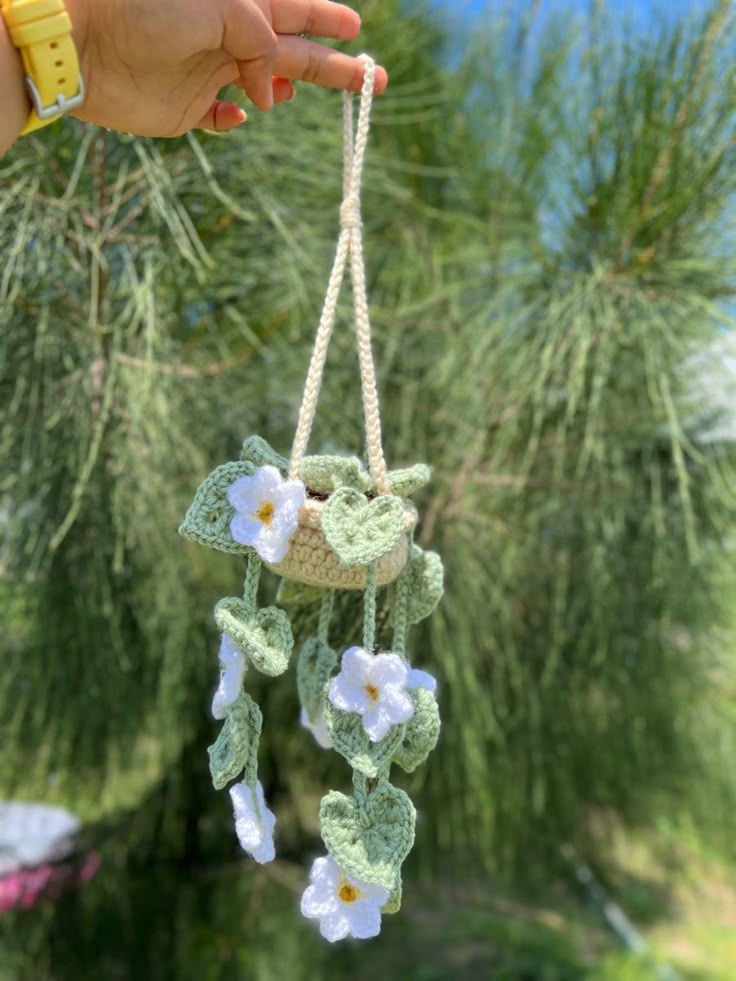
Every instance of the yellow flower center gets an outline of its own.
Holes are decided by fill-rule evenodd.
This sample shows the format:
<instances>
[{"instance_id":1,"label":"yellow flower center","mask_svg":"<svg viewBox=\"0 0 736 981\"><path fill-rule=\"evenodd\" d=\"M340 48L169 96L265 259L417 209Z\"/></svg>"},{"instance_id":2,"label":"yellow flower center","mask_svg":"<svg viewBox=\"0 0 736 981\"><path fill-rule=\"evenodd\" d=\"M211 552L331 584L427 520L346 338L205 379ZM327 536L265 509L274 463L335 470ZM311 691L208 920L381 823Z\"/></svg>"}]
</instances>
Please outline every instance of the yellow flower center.
<instances>
[{"instance_id":1,"label":"yellow flower center","mask_svg":"<svg viewBox=\"0 0 736 981\"><path fill-rule=\"evenodd\" d=\"M341 876L341 881L342 883L338 892L338 896L340 900L346 903L351 904L358 900L362 895L361 891L355 886L347 882L345 878Z\"/></svg>"},{"instance_id":2,"label":"yellow flower center","mask_svg":"<svg viewBox=\"0 0 736 981\"><path fill-rule=\"evenodd\" d=\"M375 685L371 684L367 684L363 687L365 691L369 697L373 702L377 701L379 697L379 690Z\"/></svg>"},{"instance_id":3,"label":"yellow flower center","mask_svg":"<svg viewBox=\"0 0 736 981\"><path fill-rule=\"evenodd\" d=\"M270 501L265 501L257 511L255 515L266 527L270 527L272 523L275 510L273 503Z\"/></svg>"}]
</instances>

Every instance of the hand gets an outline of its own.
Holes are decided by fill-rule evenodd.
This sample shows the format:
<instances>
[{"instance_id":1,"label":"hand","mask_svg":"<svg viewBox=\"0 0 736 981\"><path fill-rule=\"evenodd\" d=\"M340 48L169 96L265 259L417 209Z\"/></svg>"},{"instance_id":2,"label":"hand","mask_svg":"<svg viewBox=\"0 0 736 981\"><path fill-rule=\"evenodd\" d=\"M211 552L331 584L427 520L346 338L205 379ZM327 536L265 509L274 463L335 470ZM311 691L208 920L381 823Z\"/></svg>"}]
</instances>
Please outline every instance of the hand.
<instances>
[{"instance_id":1,"label":"hand","mask_svg":"<svg viewBox=\"0 0 736 981\"><path fill-rule=\"evenodd\" d=\"M352 9L329 0L110 0L67 0L87 93L84 105L73 115L106 127L143 136L176 136L196 127L224 131L243 123L246 114L238 106L216 100L217 92L230 82L240 86L257 107L264 110L293 96L292 80L302 80L329 87L359 91L364 74L360 61L313 41L295 36L302 33L341 40L353 39L360 31L360 17ZM376 69L376 92L382 92L388 82L384 69Z\"/></svg>"}]
</instances>

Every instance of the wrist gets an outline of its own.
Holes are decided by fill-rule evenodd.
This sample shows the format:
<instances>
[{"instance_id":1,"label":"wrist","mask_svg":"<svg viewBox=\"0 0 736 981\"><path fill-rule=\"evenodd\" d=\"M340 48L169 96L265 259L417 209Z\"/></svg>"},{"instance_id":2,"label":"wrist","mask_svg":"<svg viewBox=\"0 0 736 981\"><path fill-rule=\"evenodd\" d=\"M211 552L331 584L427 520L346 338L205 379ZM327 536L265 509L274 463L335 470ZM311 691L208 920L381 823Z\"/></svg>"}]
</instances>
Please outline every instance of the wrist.
<instances>
[{"instance_id":1,"label":"wrist","mask_svg":"<svg viewBox=\"0 0 736 981\"><path fill-rule=\"evenodd\" d=\"M0 15L0 90L3 94L3 111L0 126L0 153L4 152L20 134L30 112L31 104L25 88L23 64L19 53L11 41L4 19Z\"/></svg>"},{"instance_id":2,"label":"wrist","mask_svg":"<svg viewBox=\"0 0 736 981\"><path fill-rule=\"evenodd\" d=\"M90 5L86 0L63 0L72 24L72 37L77 53L80 71L86 87L89 88L88 67L88 16Z\"/></svg>"},{"instance_id":3,"label":"wrist","mask_svg":"<svg viewBox=\"0 0 736 981\"><path fill-rule=\"evenodd\" d=\"M11 84L14 105L26 105L25 123L18 134L16 112L11 121L6 117L0 130L3 150L18 136L33 132L81 105L85 98L84 80L77 45L85 49L86 29L84 0L1 0L4 82L14 79ZM18 104L18 79L27 96ZM6 102L10 96L6 90Z\"/></svg>"}]
</instances>

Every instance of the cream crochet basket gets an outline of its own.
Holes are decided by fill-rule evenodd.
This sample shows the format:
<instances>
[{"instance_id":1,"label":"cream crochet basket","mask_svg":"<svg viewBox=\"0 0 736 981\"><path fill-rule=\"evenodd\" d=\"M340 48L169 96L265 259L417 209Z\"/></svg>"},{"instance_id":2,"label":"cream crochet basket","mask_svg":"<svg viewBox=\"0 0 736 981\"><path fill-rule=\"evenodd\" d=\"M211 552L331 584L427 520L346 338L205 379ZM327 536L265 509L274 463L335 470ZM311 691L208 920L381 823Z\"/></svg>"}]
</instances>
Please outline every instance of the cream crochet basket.
<instances>
[{"instance_id":1,"label":"cream crochet basket","mask_svg":"<svg viewBox=\"0 0 736 981\"><path fill-rule=\"evenodd\" d=\"M367 567L363 566L346 567L342 565L337 555L328 543L321 526L322 511L326 501L319 498L309 498L299 514L299 528L292 539L286 559L277 564L264 563L270 570L287 579L318 587L364 590L368 581ZM376 562L376 585L380 586L388 584L398 577L408 560L410 536L417 524L418 514L413 505L407 500L404 504L404 533L391 550L378 558Z\"/></svg>"}]
</instances>

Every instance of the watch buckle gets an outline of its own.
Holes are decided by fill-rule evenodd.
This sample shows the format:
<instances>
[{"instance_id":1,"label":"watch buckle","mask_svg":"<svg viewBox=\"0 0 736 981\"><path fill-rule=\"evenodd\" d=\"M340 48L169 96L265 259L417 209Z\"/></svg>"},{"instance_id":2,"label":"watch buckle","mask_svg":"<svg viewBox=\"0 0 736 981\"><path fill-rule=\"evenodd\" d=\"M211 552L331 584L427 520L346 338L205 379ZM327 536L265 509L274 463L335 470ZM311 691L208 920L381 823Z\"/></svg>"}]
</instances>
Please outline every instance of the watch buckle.
<instances>
[{"instance_id":1,"label":"watch buckle","mask_svg":"<svg viewBox=\"0 0 736 981\"><path fill-rule=\"evenodd\" d=\"M26 76L25 80L27 89L37 116L40 121L47 122L82 105L85 97L84 81L80 73L78 79L78 91L76 95L69 97L59 94L54 103L49 106L43 106L40 94L32 78Z\"/></svg>"}]
</instances>

